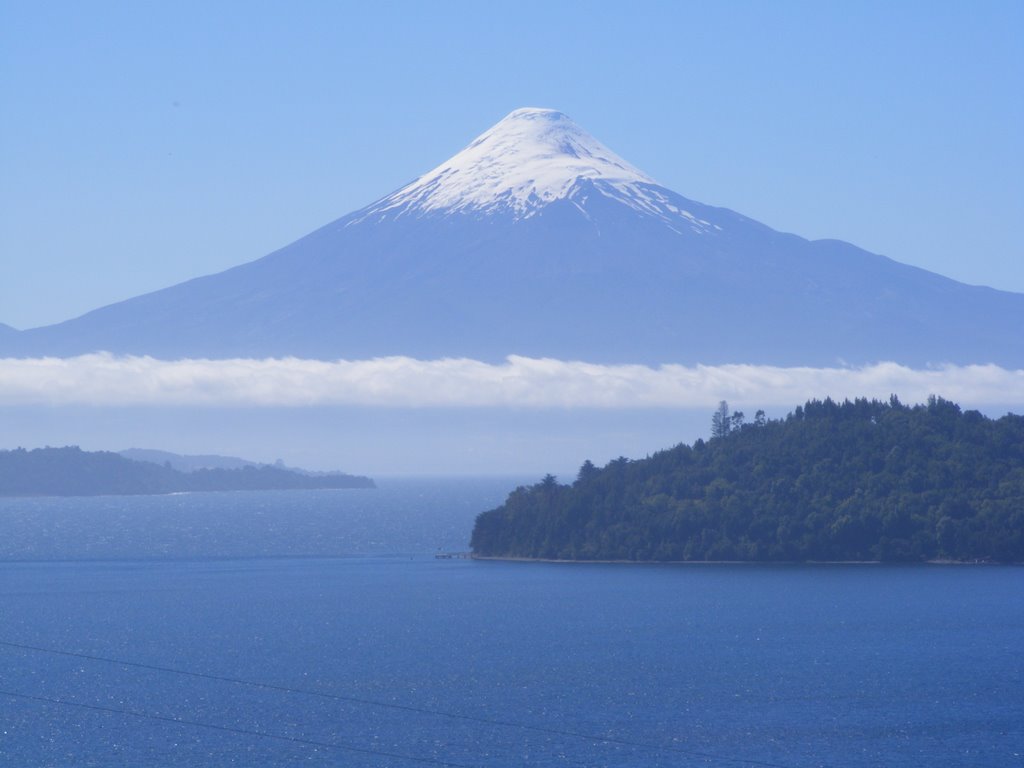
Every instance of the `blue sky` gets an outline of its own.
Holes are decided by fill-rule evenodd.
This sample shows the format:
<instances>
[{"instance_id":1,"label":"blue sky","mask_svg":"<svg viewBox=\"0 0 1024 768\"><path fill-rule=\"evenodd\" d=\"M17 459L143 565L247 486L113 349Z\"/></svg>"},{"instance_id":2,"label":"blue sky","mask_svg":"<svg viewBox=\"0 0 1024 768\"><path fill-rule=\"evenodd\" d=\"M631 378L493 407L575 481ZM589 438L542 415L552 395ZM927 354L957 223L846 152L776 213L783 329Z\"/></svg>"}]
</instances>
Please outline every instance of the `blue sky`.
<instances>
[{"instance_id":1,"label":"blue sky","mask_svg":"<svg viewBox=\"0 0 1024 768\"><path fill-rule=\"evenodd\" d=\"M557 107L658 181L693 199L734 209L777 228L813 238L832 237L971 283L1024 292L1024 3L800 3L796 2L644 3L521 2L493 8L477 3L265 3L23 2L0 1L0 264L0 321L24 328L63 320L101 305L257 258L401 185L439 163L515 107Z\"/></svg>"}]
</instances>

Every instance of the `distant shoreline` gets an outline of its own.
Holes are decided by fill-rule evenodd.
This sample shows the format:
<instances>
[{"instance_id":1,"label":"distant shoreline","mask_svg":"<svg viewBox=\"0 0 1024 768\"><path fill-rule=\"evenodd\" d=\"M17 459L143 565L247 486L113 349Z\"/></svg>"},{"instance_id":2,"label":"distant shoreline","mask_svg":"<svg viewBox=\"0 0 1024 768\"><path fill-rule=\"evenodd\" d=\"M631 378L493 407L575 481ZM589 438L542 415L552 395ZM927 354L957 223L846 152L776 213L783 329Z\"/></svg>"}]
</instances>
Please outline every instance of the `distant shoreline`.
<instances>
[{"instance_id":1,"label":"distant shoreline","mask_svg":"<svg viewBox=\"0 0 1024 768\"><path fill-rule=\"evenodd\" d=\"M174 468L169 460L163 463L131 459L116 453L104 451L84 451L76 447L0 450L0 497L69 497L166 495L180 493L235 491L329 490L377 487L370 477L337 473L308 474L274 465L248 465L236 468L201 468L185 471Z\"/></svg>"},{"instance_id":2,"label":"distant shoreline","mask_svg":"<svg viewBox=\"0 0 1024 768\"><path fill-rule=\"evenodd\" d=\"M0 500L13 499L56 499L118 497L163 497L210 494L237 493L285 492L300 491L336 491L377 490L377 485L351 485L349 486L335 486L296 488L238 488L204 489L156 492L118 492L65 494L61 493L0 493Z\"/></svg>"}]
</instances>

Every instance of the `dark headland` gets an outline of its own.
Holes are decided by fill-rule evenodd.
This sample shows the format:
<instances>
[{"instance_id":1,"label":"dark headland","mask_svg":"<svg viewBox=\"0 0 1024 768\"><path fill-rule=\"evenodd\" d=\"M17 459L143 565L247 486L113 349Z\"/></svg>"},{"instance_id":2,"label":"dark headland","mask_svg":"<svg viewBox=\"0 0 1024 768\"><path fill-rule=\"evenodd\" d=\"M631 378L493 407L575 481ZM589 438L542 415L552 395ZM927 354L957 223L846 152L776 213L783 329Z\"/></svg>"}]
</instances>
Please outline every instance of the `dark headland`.
<instances>
[{"instance_id":1,"label":"dark headland","mask_svg":"<svg viewBox=\"0 0 1024 768\"><path fill-rule=\"evenodd\" d=\"M230 469L220 468L179 471L168 462L164 464L133 460L112 452L89 452L73 447L0 451L0 496L71 496L165 494L178 492L366 488L376 487L373 480L367 477L338 473L310 474L270 465L251 465Z\"/></svg>"},{"instance_id":2,"label":"dark headland","mask_svg":"<svg viewBox=\"0 0 1024 768\"><path fill-rule=\"evenodd\" d=\"M724 407L714 416L712 439L668 449L642 460L616 459L601 469L586 461L571 485L559 484L551 474L535 485L515 489L501 507L478 515L471 545L476 557L580 561L917 562L941 560L959 562L1024 562L1024 417L1008 414L996 420L933 396L926 405L906 406L893 397L889 400L810 401L781 420L767 420L760 411L752 422Z\"/></svg>"}]
</instances>

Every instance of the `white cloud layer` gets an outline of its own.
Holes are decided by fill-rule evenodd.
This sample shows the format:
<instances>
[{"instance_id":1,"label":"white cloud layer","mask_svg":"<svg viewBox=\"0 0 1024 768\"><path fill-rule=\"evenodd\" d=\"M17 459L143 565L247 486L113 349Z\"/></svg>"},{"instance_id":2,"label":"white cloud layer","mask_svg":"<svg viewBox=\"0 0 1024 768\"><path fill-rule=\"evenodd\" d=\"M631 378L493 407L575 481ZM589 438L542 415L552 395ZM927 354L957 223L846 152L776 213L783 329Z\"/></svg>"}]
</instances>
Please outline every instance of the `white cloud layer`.
<instances>
[{"instance_id":1,"label":"white cloud layer","mask_svg":"<svg viewBox=\"0 0 1024 768\"><path fill-rule=\"evenodd\" d=\"M694 366L603 365L512 356L499 365L467 359L420 360L404 357L329 362L301 359L158 360L154 358L95 354L72 358L0 359L0 406L37 404L113 406L282 406L359 405L393 407L656 408L714 407L721 399L751 407L795 406L810 398L899 397L905 402L920 402L933 393L970 407L1024 403L1024 370L1008 370L992 365L950 366L914 370L891 362L856 368L777 367L750 365Z\"/></svg>"}]
</instances>

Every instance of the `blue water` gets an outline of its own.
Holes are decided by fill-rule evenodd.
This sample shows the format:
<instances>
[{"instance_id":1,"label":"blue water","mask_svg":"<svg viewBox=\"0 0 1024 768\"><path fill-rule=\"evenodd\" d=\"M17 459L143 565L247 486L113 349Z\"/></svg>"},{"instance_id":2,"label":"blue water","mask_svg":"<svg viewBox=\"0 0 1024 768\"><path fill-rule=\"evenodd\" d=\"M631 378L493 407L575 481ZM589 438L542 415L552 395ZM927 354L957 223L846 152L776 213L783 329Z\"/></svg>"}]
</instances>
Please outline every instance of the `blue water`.
<instances>
[{"instance_id":1,"label":"blue water","mask_svg":"<svg viewBox=\"0 0 1024 768\"><path fill-rule=\"evenodd\" d=\"M378 492L201 495L138 499L8 500L0 508L0 641L163 667L151 669L0 645L0 690L36 698L0 696L0 765L23 766L522 766L1018 766L1024 764L1024 571L1016 567L744 566L559 565L435 560L433 550L464 548L474 512L501 501L510 481L386 481ZM261 683L291 691L168 672L166 668Z\"/></svg>"}]
</instances>

